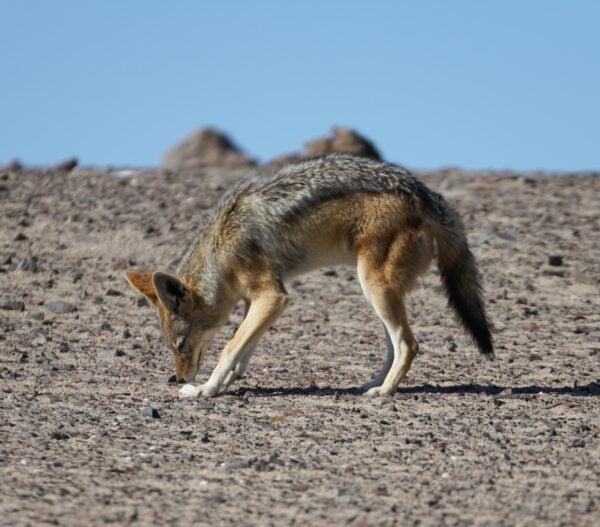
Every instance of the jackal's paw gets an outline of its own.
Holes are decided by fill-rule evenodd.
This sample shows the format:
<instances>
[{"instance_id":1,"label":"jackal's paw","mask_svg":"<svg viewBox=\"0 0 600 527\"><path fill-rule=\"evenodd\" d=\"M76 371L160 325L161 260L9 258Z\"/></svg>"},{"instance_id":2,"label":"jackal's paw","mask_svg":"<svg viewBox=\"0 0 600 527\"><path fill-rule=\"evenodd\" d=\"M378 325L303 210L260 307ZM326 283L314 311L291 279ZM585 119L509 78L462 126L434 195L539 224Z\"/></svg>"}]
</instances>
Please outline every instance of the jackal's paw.
<instances>
[{"instance_id":1,"label":"jackal's paw","mask_svg":"<svg viewBox=\"0 0 600 527\"><path fill-rule=\"evenodd\" d=\"M381 386L375 386L363 392L365 393L363 394L370 397L381 396L388 396L393 394L395 390L387 390L385 389Z\"/></svg>"},{"instance_id":2,"label":"jackal's paw","mask_svg":"<svg viewBox=\"0 0 600 527\"><path fill-rule=\"evenodd\" d=\"M371 389L375 387L379 387L380 385L381 384L374 381L370 381L370 382L364 384L357 388L358 393L363 393L363 394L367 392Z\"/></svg>"},{"instance_id":3,"label":"jackal's paw","mask_svg":"<svg viewBox=\"0 0 600 527\"><path fill-rule=\"evenodd\" d=\"M199 387L200 388L202 397L212 397L220 393L219 386L214 384L209 384L208 382Z\"/></svg>"},{"instance_id":4,"label":"jackal's paw","mask_svg":"<svg viewBox=\"0 0 600 527\"><path fill-rule=\"evenodd\" d=\"M179 391L179 398L194 398L198 396L202 391L202 386L197 387L191 384L185 384Z\"/></svg>"}]
</instances>

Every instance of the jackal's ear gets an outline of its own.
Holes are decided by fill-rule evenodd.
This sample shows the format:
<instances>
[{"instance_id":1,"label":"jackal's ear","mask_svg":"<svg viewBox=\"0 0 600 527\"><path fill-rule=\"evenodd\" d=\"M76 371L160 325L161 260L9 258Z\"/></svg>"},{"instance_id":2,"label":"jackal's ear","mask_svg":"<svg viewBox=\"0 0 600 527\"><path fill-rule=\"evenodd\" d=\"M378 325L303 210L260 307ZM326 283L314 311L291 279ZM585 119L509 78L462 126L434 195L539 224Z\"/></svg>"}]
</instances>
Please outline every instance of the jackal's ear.
<instances>
[{"instance_id":1,"label":"jackal's ear","mask_svg":"<svg viewBox=\"0 0 600 527\"><path fill-rule=\"evenodd\" d=\"M131 286L140 292L150 300L154 304L158 303L158 298L152 278L154 273L146 273L129 271L125 273L125 277Z\"/></svg>"},{"instance_id":2,"label":"jackal's ear","mask_svg":"<svg viewBox=\"0 0 600 527\"><path fill-rule=\"evenodd\" d=\"M159 299L166 309L178 315L183 315L192 302L192 293L180 280L173 276L165 273L158 272L153 274L153 284Z\"/></svg>"}]
</instances>

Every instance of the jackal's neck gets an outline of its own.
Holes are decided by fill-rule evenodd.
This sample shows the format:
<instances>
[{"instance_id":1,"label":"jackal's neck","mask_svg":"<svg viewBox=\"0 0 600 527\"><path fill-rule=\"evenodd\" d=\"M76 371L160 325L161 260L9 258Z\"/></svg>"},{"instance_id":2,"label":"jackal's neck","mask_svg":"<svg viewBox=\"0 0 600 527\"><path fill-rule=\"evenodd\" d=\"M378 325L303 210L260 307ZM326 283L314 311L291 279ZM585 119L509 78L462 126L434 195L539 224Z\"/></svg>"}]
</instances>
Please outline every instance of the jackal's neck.
<instances>
[{"instance_id":1,"label":"jackal's neck","mask_svg":"<svg viewBox=\"0 0 600 527\"><path fill-rule=\"evenodd\" d=\"M193 288L196 293L200 295L205 302L210 305L215 304L218 300L221 281L217 268L216 255L206 240L206 238L201 238L194 243L192 247L184 257L176 274L189 286Z\"/></svg>"}]
</instances>

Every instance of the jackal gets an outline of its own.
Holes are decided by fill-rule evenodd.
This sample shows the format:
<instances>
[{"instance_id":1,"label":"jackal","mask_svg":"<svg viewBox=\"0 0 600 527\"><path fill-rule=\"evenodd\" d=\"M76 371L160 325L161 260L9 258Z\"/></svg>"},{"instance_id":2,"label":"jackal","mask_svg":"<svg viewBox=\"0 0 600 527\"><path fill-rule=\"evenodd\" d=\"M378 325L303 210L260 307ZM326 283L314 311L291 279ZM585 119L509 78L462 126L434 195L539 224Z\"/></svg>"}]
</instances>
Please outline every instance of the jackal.
<instances>
[{"instance_id":1,"label":"jackal","mask_svg":"<svg viewBox=\"0 0 600 527\"><path fill-rule=\"evenodd\" d=\"M236 304L244 299L246 311L243 321L224 349L211 377L202 386L184 385L180 390L180 397L215 396L244 374L259 338L284 310L287 298L284 282L291 277L324 265L343 264L355 265L362 291L384 325L388 350L383 368L373 380L362 387L366 394L392 394L405 376L418 350L405 313L404 296L430 263L437 245L437 261L443 285L450 305L483 354L493 357L493 345L482 296L478 268L467 243L460 218L442 196L432 191L404 168L363 158L335 154L286 166L275 174L242 181L226 192L216 207L208 224L186 254L175 276L159 272L147 273L127 272L126 279L156 306L163 331L175 358L175 372L179 382L192 382L196 376L200 359Z\"/></svg>"}]
</instances>

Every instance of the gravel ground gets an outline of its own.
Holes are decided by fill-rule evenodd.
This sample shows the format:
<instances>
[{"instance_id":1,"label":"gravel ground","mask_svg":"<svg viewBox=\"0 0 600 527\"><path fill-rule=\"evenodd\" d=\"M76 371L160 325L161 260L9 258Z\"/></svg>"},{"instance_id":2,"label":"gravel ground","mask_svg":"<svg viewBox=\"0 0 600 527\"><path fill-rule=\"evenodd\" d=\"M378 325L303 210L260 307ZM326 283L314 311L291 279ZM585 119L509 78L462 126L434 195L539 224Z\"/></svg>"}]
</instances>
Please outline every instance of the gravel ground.
<instances>
[{"instance_id":1,"label":"gravel ground","mask_svg":"<svg viewBox=\"0 0 600 527\"><path fill-rule=\"evenodd\" d=\"M396 396L375 399L358 396L351 389L371 379L382 364L385 347L382 328L361 294L353 269L324 269L287 284L292 301L283 316L265 336L246 376L220 398L179 401L176 386L166 383L173 368L153 310L123 281L124 270L172 270L223 190L243 173L211 171L176 175L153 170L131 173L78 168L70 172L39 169L0 173L0 525L382 525L596 525L600 516L600 298L600 177L590 174L469 173L451 170L419 174L432 187L440 191L462 212L484 279L498 352L495 362L482 361L446 307L434 269L408 300L409 317L422 350ZM242 319L239 308L212 347L197 380L207 378L220 349Z\"/></svg>"}]
</instances>

